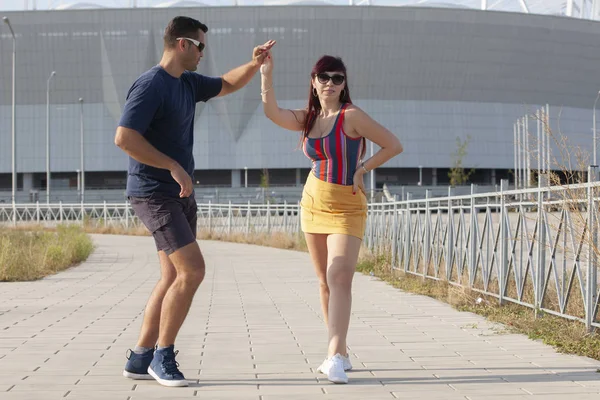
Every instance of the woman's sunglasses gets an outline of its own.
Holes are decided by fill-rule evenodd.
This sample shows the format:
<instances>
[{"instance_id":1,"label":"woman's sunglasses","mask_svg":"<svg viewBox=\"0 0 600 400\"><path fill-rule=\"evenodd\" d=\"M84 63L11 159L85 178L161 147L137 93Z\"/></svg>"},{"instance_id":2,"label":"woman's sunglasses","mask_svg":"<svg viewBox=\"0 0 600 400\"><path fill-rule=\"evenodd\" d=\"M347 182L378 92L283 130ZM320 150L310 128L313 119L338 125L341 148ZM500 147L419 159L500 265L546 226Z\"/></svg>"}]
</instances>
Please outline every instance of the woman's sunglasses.
<instances>
[{"instance_id":1,"label":"woman's sunglasses","mask_svg":"<svg viewBox=\"0 0 600 400\"><path fill-rule=\"evenodd\" d=\"M318 80L321 84L326 84L330 79L334 85L341 85L344 81L346 76L338 74L331 75L324 73L320 73L316 75Z\"/></svg>"},{"instance_id":2,"label":"woman's sunglasses","mask_svg":"<svg viewBox=\"0 0 600 400\"><path fill-rule=\"evenodd\" d=\"M184 37L178 37L180 38L176 38L176 40L187 40L194 44L198 49L200 53L201 52L204 50L205 46L205 44L195 39Z\"/></svg>"}]
</instances>

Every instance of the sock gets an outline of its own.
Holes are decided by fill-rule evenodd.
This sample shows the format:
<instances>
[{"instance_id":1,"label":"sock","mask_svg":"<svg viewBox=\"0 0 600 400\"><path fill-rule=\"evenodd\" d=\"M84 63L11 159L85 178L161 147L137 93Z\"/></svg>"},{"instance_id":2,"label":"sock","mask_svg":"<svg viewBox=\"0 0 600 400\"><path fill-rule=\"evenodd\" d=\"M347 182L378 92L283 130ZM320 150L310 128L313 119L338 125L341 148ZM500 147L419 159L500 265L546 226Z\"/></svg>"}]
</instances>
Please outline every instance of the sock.
<instances>
[{"instance_id":1,"label":"sock","mask_svg":"<svg viewBox=\"0 0 600 400\"><path fill-rule=\"evenodd\" d=\"M150 348L146 347L136 346L133 350L134 353L138 354L142 354L147 352L153 349L151 346Z\"/></svg>"}]
</instances>

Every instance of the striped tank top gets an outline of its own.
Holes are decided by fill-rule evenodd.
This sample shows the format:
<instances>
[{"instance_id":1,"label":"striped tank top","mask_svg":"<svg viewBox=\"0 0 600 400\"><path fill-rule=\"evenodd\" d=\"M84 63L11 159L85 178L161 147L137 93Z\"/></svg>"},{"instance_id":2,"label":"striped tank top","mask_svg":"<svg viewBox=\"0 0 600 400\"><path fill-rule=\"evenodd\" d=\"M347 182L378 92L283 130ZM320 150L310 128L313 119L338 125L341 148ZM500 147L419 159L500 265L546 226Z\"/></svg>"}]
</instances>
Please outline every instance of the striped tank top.
<instances>
[{"instance_id":1,"label":"striped tank top","mask_svg":"<svg viewBox=\"0 0 600 400\"><path fill-rule=\"evenodd\" d=\"M319 179L329 183L344 185L353 185L353 177L360 159L365 144L364 138L353 138L347 135L343 130L344 114L348 103L344 103L329 134L321 138L313 138L305 137L303 144L303 149L306 156L312 160L312 173Z\"/></svg>"}]
</instances>

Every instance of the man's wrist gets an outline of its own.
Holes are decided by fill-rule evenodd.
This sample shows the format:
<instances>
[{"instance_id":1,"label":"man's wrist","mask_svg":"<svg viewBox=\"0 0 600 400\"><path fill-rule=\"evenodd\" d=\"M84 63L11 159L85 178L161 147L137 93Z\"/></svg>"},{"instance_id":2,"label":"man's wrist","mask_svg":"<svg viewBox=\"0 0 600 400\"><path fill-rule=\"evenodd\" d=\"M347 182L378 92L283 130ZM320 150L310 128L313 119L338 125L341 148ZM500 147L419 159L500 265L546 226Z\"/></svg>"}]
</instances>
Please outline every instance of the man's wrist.
<instances>
[{"instance_id":1,"label":"man's wrist","mask_svg":"<svg viewBox=\"0 0 600 400\"><path fill-rule=\"evenodd\" d=\"M168 165L167 169L171 172L172 172L179 167L179 164L174 160L170 160L168 164Z\"/></svg>"},{"instance_id":2,"label":"man's wrist","mask_svg":"<svg viewBox=\"0 0 600 400\"><path fill-rule=\"evenodd\" d=\"M259 59L252 59L250 62L250 66L257 69L260 68L261 64L258 60Z\"/></svg>"}]
</instances>

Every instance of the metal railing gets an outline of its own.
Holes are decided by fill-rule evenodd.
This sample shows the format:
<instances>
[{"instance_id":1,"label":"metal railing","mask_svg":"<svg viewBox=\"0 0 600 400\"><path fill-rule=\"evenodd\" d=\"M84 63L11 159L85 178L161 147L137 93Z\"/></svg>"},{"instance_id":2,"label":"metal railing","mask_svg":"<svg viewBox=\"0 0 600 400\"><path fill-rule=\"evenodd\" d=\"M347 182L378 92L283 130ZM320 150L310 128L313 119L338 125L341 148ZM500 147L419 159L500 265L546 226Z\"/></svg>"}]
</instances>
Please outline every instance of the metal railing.
<instances>
[{"instance_id":1,"label":"metal railing","mask_svg":"<svg viewBox=\"0 0 600 400\"><path fill-rule=\"evenodd\" d=\"M500 303L512 302L534 309L538 314L544 312L584 322L589 329L600 326L597 316L598 310L597 256L598 250L598 191L600 184L592 179L589 183L522 190L507 190L507 181L502 181L499 192L476 193L473 185L469 195L453 196L450 188L447 197L438 198L412 199L409 193L405 201L370 204L364 243L373 252L389 256L393 268L425 279L444 280L455 286L470 289L497 298ZM281 232L296 234L300 232L300 204L230 204L199 203L198 208L198 228L216 233L243 234ZM0 224L50 224L85 221L102 226L139 227L140 223L128 203L70 204L0 205ZM595 170L589 170L589 176L596 176Z\"/></svg>"},{"instance_id":2,"label":"metal railing","mask_svg":"<svg viewBox=\"0 0 600 400\"><path fill-rule=\"evenodd\" d=\"M265 204L269 201L275 203L298 201L301 196L303 186L274 186L267 188L254 186L248 187L202 187L196 186L194 189L197 202L227 203L230 201L234 203L244 203L248 202ZM103 189L87 186L85 192L84 202L92 204L119 203L126 200L125 187L118 189ZM81 192L75 189L57 189L52 191L50 203L81 203ZM17 203L29 203L35 205L38 201L46 204L46 191L37 188L29 191L18 190L15 195ZM12 204L11 190L0 190L0 204Z\"/></svg>"},{"instance_id":3,"label":"metal railing","mask_svg":"<svg viewBox=\"0 0 600 400\"><path fill-rule=\"evenodd\" d=\"M266 205L268 203L294 203L300 201L304 185L293 185L287 186L277 185L266 188L257 186L243 187L194 187L195 195L198 202L205 203L211 202L219 204L238 203L249 203ZM424 198L427 190L436 197L444 196L448 186L438 185L425 186L411 185L384 184L382 188L374 188L373 193L375 199L385 197L389 201L405 199L405 193L410 193L413 198ZM118 203L125 201L126 197L125 188L117 189L103 189L86 187L84 202L89 204ZM36 187L29 192L21 190L16 191L16 202L20 204L29 204L34 207L37 202L46 203L46 191ZM75 189L57 189L52 191L50 203L76 204L81 202L81 196L79 191ZM0 190L0 205L13 203L10 190ZM454 187L455 194L470 193L467 185ZM485 184L480 186L480 190L494 191L499 189L497 185ZM371 191L369 189L368 194L370 198Z\"/></svg>"},{"instance_id":4,"label":"metal railing","mask_svg":"<svg viewBox=\"0 0 600 400\"><path fill-rule=\"evenodd\" d=\"M0 204L0 225L10 226L31 224L51 226L64 223L84 223L97 227L105 227L134 228L142 226L140 221L135 215L129 203L66 203L48 204L39 202L35 204ZM299 232L300 227L299 220L299 203L290 204L286 203L280 204L253 204L249 202L245 204L233 203L198 203L198 229L205 229L218 233L268 233L276 231L289 233L294 232Z\"/></svg>"},{"instance_id":5,"label":"metal railing","mask_svg":"<svg viewBox=\"0 0 600 400\"><path fill-rule=\"evenodd\" d=\"M500 192L454 196L444 198L412 200L389 204L374 204L370 206L368 227L365 237L367 247L376 253L386 253L390 255L393 268L428 279L445 280L453 285L471 289L497 298L500 303L511 302L532 308L538 313L544 312L584 322L589 329L600 326L597 320L598 306L597 259L598 251L598 182L523 190L507 190L507 183L503 180Z\"/></svg>"}]
</instances>

